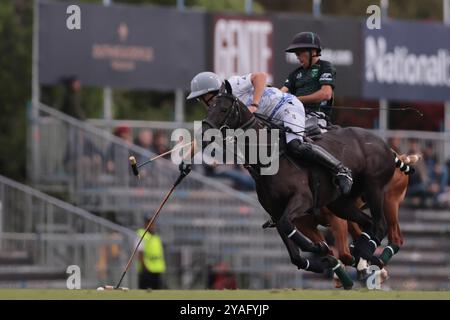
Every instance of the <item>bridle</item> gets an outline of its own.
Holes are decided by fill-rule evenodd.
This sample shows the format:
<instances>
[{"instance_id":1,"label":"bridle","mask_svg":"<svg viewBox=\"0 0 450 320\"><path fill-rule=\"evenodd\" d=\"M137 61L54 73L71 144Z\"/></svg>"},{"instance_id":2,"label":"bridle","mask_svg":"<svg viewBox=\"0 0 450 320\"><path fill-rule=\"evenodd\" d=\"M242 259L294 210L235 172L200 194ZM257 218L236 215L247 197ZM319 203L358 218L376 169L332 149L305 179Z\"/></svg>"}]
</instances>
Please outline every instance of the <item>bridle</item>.
<instances>
[{"instance_id":1,"label":"bridle","mask_svg":"<svg viewBox=\"0 0 450 320\"><path fill-rule=\"evenodd\" d=\"M212 128L220 130L222 132L227 129L231 129L230 125L232 120L237 119L237 124L241 123L241 113L239 109L239 103L238 98L228 94L219 93L216 97L216 102L208 108L212 108L216 107L217 99L223 97L232 100L232 103L228 110L222 123L219 127L206 118L202 121L208 125ZM244 123L238 127L232 129L240 129L245 130L253 126L256 121L256 117L252 114L249 120Z\"/></svg>"}]
</instances>

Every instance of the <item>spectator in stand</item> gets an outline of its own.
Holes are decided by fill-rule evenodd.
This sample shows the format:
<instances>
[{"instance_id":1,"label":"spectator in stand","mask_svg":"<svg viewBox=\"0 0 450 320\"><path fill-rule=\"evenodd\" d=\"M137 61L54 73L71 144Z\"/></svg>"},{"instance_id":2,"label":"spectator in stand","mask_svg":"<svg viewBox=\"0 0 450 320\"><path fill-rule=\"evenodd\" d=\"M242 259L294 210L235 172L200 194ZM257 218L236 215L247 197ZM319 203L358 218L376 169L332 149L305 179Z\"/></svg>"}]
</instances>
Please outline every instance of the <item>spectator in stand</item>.
<instances>
[{"instance_id":1,"label":"spectator in stand","mask_svg":"<svg viewBox=\"0 0 450 320\"><path fill-rule=\"evenodd\" d=\"M429 174L433 171L435 166L437 163L437 158L434 147L433 143L431 141L427 141L423 150L423 162L425 163L427 170L428 174Z\"/></svg>"},{"instance_id":2,"label":"spectator in stand","mask_svg":"<svg viewBox=\"0 0 450 320\"><path fill-rule=\"evenodd\" d=\"M450 172L450 160L449 158L446 162L447 172ZM450 173L448 176L447 182L447 186L450 187Z\"/></svg>"},{"instance_id":3,"label":"spectator in stand","mask_svg":"<svg viewBox=\"0 0 450 320\"><path fill-rule=\"evenodd\" d=\"M64 95L64 99L62 104L61 111L70 116L83 121L87 118L81 104L81 83L79 79L75 76L69 76L71 77L64 78L62 82L65 90Z\"/></svg>"},{"instance_id":4,"label":"spectator in stand","mask_svg":"<svg viewBox=\"0 0 450 320\"><path fill-rule=\"evenodd\" d=\"M153 144L154 143L153 134L152 130L148 129L141 129L139 132L138 136L135 140L135 144L153 153L156 153Z\"/></svg>"},{"instance_id":5,"label":"spectator in stand","mask_svg":"<svg viewBox=\"0 0 450 320\"><path fill-rule=\"evenodd\" d=\"M208 286L211 289L219 290L228 289L237 289L237 284L236 275L231 272L229 264L225 262L221 262L209 269Z\"/></svg>"},{"instance_id":6,"label":"spectator in stand","mask_svg":"<svg viewBox=\"0 0 450 320\"><path fill-rule=\"evenodd\" d=\"M155 133L154 138L153 148L155 152L157 155L161 154L170 150L169 148L169 144L167 136L164 133L159 131ZM170 154L168 154L163 157L167 159L168 159L172 158Z\"/></svg>"},{"instance_id":7,"label":"spectator in stand","mask_svg":"<svg viewBox=\"0 0 450 320\"><path fill-rule=\"evenodd\" d=\"M448 174L447 167L443 165L435 163L429 175L430 177L429 184L427 187L427 191L432 199L432 203L431 203L433 207L437 207L439 208L444 206L445 204L443 200L443 195L446 193L447 189Z\"/></svg>"},{"instance_id":8,"label":"spectator in stand","mask_svg":"<svg viewBox=\"0 0 450 320\"><path fill-rule=\"evenodd\" d=\"M117 144L114 142L112 142L106 154L107 163L106 168L108 173L114 173L123 176L128 174L129 170L128 159L130 155L130 152L128 147L132 145L133 143L132 135L130 127L124 125L116 128L113 133L116 136L124 140L125 146Z\"/></svg>"}]
</instances>

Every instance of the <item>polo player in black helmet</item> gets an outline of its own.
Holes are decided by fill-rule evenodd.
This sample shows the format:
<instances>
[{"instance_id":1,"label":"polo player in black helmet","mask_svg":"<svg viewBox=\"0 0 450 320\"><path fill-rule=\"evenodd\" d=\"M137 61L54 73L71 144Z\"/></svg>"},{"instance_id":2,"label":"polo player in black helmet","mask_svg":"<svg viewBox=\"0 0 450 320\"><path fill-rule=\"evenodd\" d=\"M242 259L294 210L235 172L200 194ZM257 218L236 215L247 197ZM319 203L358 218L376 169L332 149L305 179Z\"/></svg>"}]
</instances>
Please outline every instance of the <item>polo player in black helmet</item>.
<instances>
[{"instance_id":1,"label":"polo player in black helmet","mask_svg":"<svg viewBox=\"0 0 450 320\"><path fill-rule=\"evenodd\" d=\"M291 43L285 51L295 53L300 63L300 67L293 71L288 77L281 89L282 92L290 93L294 95L303 103L306 113L306 117L313 115L321 117L321 112L329 112L332 103L335 73L335 70L329 61L320 60L321 50L322 50L321 43L319 36L312 32L302 32L295 35ZM294 146L290 149L294 152L303 152L303 157L313 162L317 162L330 170L335 176L336 182L344 194L349 191L353 183L351 171L347 168L337 159L320 146L304 144L301 146Z\"/></svg>"},{"instance_id":2,"label":"polo player in black helmet","mask_svg":"<svg viewBox=\"0 0 450 320\"><path fill-rule=\"evenodd\" d=\"M281 89L284 92L288 92L296 96L304 105L307 113L316 112L323 112L329 116L331 111L331 107L333 102L333 90L335 86L335 78L336 74L335 69L330 62L320 59L321 52L322 48L320 39L318 35L312 32L302 32L295 35L291 43L285 51L295 53L301 65L291 73L289 75Z\"/></svg>"}]
</instances>

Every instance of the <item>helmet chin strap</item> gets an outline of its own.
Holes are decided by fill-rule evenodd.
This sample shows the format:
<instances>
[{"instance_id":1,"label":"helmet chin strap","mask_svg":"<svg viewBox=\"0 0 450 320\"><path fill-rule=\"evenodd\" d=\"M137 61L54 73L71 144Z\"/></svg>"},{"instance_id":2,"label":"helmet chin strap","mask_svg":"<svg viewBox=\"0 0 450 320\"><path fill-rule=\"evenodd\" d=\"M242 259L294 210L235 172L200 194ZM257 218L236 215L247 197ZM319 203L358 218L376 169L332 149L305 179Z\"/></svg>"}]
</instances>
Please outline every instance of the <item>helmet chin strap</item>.
<instances>
[{"instance_id":1,"label":"helmet chin strap","mask_svg":"<svg viewBox=\"0 0 450 320\"><path fill-rule=\"evenodd\" d=\"M312 50L314 49L311 48L308 50L309 54L309 64L308 69L312 67L312 61L314 57L319 57L321 56L320 53L316 53L315 55L312 54Z\"/></svg>"}]
</instances>

